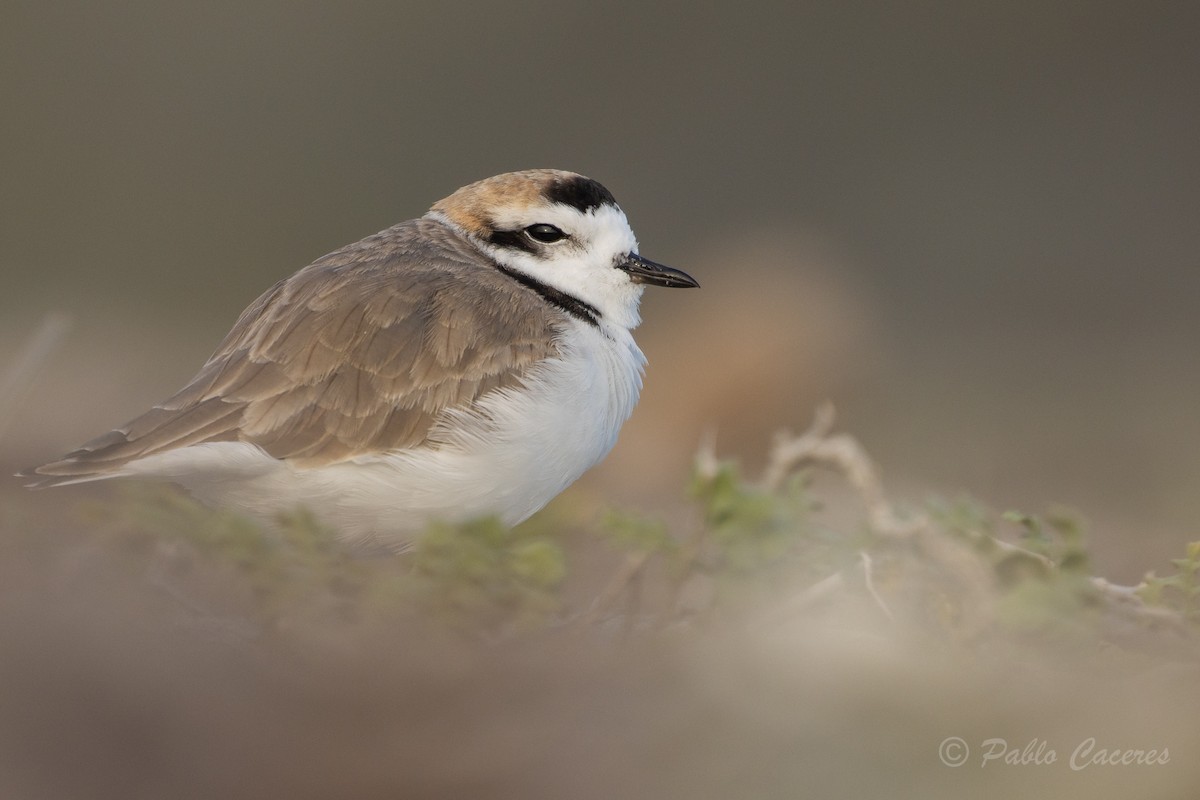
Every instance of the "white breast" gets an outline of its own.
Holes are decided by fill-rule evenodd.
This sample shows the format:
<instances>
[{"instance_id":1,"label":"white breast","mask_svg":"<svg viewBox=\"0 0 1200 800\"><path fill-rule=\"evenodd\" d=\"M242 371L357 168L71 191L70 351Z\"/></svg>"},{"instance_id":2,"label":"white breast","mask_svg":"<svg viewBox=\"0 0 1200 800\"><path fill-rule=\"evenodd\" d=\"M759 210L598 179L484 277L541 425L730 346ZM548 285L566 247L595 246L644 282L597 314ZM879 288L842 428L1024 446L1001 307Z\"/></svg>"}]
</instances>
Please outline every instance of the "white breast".
<instances>
[{"instance_id":1,"label":"white breast","mask_svg":"<svg viewBox=\"0 0 1200 800\"><path fill-rule=\"evenodd\" d=\"M607 455L637 401L645 359L627 329L575 322L561 345L561 356L536 366L523 389L499 391L485 397L477 409L445 416L434 431L435 446L378 455L320 468L301 469L271 457L257 447L243 443L205 443L131 463L129 474L176 480L200 498L265 518L303 505L349 540L377 540L391 547L402 547L433 518L453 522L494 514L510 525L525 520Z\"/></svg>"}]
</instances>

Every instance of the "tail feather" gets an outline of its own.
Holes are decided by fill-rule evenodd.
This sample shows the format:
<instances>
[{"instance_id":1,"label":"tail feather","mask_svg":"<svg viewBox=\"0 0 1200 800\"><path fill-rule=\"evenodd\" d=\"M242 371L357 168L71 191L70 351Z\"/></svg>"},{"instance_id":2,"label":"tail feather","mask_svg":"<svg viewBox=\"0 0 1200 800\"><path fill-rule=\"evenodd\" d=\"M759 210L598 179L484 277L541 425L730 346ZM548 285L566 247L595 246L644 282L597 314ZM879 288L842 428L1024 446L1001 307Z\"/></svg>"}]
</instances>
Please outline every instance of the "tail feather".
<instances>
[{"instance_id":1,"label":"tail feather","mask_svg":"<svg viewBox=\"0 0 1200 800\"><path fill-rule=\"evenodd\" d=\"M75 475L46 475L40 472L41 467L16 472L16 477L31 480L25 484L25 488L32 490L39 490L49 488L104 480L126 476L128 472L122 469L104 472L92 471ZM53 462L58 465L66 462Z\"/></svg>"},{"instance_id":2,"label":"tail feather","mask_svg":"<svg viewBox=\"0 0 1200 800\"><path fill-rule=\"evenodd\" d=\"M134 461L166 450L185 447L203 442L230 440L242 411L242 405L226 403L217 398L210 399L180 411L167 411L161 408L152 409L121 428L103 434L57 460L17 473L17 477L31 479L26 488L37 489L68 485L120 477L132 474L128 467Z\"/></svg>"}]
</instances>

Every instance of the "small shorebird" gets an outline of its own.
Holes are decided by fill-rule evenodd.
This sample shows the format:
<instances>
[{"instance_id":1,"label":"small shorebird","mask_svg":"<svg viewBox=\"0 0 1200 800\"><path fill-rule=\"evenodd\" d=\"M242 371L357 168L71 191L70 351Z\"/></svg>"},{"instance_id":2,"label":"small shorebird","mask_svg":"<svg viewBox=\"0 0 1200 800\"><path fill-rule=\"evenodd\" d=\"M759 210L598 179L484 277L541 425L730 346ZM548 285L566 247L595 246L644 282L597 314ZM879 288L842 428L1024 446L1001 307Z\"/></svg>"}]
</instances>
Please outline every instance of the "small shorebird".
<instances>
[{"instance_id":1,"label":"small shorebird","mask_svg":"<svg viewBox=\"0 0 1200 800\"><path fill-rule=\"evenodd\" d=\"M374 540L401 549L432 519L456 521L494 513L509 525L526 519L608 454L639 396L645 359L632 337L644 286L695 287L698 283L685 273L642 258L627 219L607 189L582 175L554 170L530 170L500 175L460 188L424 215L339 249L276 284L246 309L211 358L183 389L145 413L55 461L23 473L36 488L122 477L166 480L181 484L202 500L267 518L303 505L349 540Z\"/></svg>"}]
</instances>

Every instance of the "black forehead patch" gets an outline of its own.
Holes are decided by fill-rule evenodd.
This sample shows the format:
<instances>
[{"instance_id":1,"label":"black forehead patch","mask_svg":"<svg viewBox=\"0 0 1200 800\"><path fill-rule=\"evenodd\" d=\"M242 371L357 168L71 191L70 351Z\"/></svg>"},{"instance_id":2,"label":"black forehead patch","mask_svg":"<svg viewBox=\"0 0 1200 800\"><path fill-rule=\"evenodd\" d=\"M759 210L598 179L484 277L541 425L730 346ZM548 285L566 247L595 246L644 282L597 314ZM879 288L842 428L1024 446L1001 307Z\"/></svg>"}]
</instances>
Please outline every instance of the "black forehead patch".
<instances>
[{"instance_id":1,"label":"black forehead patch","mask_svg":"<svg viewBox=\"0 0 1200 800\"><path fill-rule=\"evenodd\" d=\"M591 179L580 176L554 181L547 189L546 196L548 200L575 208L581 212L586 213L605 204L616 206L615 198L603 185Z\"/></svg>"}]
</instances>

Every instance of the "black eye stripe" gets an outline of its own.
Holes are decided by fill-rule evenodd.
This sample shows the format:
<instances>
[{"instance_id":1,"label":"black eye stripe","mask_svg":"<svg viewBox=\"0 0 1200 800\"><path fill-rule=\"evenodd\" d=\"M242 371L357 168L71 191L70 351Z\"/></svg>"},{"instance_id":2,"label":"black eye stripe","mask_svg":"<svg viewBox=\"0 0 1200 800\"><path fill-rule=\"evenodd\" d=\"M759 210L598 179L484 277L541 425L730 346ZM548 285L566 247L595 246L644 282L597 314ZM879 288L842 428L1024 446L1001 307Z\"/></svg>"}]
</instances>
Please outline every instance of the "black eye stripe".
<instances>
[{"instance_id":1,"label":"black eye stripe","mask_svg":"<svg viewBox=\"0 0 1200 800\"><path fill-rule=\"evenodd\" d=\"M530 253L537 253L537 246L525 234L523 230L496 230L491 233L488 240L491 244Z\"/></svg>"},{"instance_id":2,"label":"black eye stripe","mask_svg":"<svg viewBox=\"0 0 1200 800\"><path fill-rule=\"evenodd\" d=\"M529 253L538 253L538 244L551 244L569 238L561 229L549 224L541 223L518 230L495 230L488 237L488 241L492 244Z\"/></svg>"}]
</instances>

